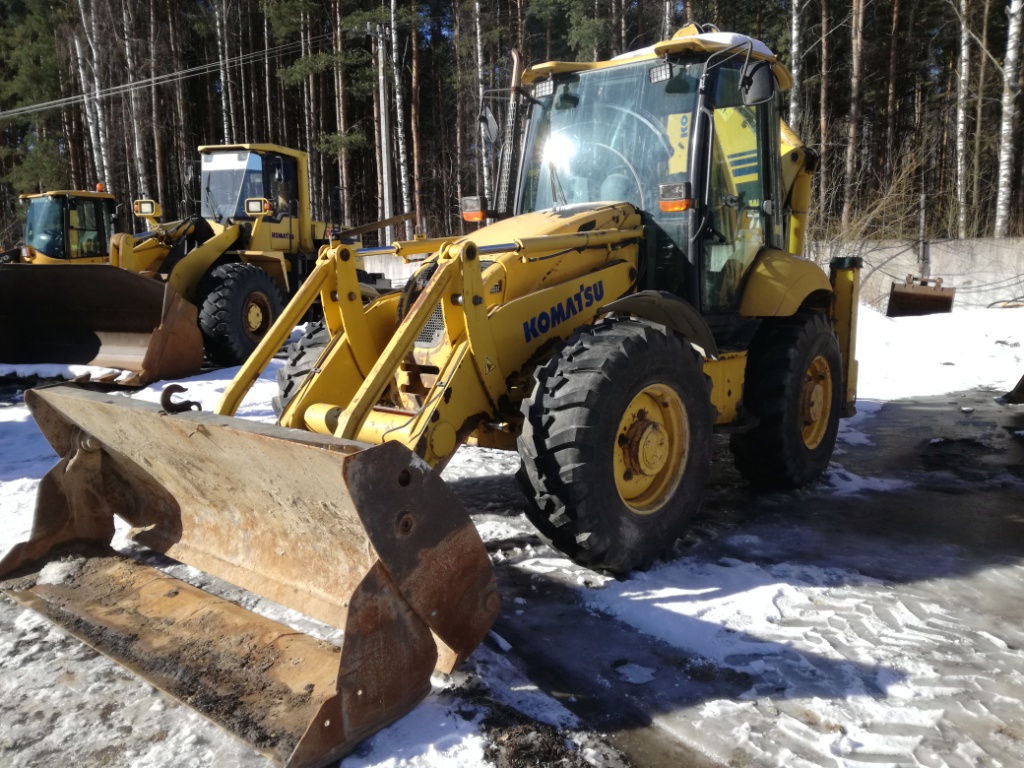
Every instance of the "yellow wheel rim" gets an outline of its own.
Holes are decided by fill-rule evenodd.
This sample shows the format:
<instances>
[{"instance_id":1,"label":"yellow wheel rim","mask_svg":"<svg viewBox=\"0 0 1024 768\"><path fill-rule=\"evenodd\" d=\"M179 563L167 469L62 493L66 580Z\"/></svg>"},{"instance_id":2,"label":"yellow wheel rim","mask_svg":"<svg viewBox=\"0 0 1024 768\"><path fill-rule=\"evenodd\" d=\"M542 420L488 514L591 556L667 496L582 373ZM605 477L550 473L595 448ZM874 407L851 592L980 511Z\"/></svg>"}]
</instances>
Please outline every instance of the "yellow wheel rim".
<instances>
[{"instance_id":1,"label":"yellow wheel rim","mask_svg":"<svg viewBox=\"0 0 1024 768\"><path fill-rule=\"evenodd\" d=\"M269 325L270 307L268 299L262 294L255 294L249 298L244 309L244 317L246 330L250 336L257 336L266 331Z\"/></svg>"},{"instance_id":2,"label":"yellow wheel rim","mask_svg":"<svg viewBox=\"0 0 1024 768\"><path fill-rule=\"evenodd\" d=\"M686 465L690 431L688 416L681 399L674 389L665 385L656 384L647 387L634 397L620 419L614 449L614 468L616 488L623 503L634 513L643 515L655 513L672 497L682 478Z\"/></svg>"},{"instance_id":3,"label":"yellow wheel rim","mask_svg":"<svg viewBox=\"0 0 1024 768\"><path fill-rule=\"evenodd\" d=\"M806 448L813 450L821 444L828 430L831 413L833 388L829 362L821 355L814 358L805 373L800 402L801 436Z\"/></svg>"}]
</instances>

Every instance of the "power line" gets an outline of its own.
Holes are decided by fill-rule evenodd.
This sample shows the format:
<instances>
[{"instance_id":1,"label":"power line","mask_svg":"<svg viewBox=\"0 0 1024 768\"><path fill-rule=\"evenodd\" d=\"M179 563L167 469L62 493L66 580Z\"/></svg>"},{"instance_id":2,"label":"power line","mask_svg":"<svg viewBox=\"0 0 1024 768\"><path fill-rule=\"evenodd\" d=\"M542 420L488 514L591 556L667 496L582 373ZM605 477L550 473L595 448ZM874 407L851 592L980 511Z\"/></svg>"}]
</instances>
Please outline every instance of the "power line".
<instances>
[{"instance_id":1,"label":"power line","mask_svg":"<svg viewBox=\"0 0 1024 768\"><path fill-rule=\"evenodd\" d=\"M235 68L269 56L276 58L301 50L302 41L295 41L262 51L239 55L221 62L208 63L194 67L102 89L96 94L81 94L8 110L0 111L0 120L28 115L83 103L90 99L100 100L159 85L178 82L219 71L222 66ZM308 43L313 44L330 40L330 35L325 34L311 38Z\"/></svg>"}]
</instances>

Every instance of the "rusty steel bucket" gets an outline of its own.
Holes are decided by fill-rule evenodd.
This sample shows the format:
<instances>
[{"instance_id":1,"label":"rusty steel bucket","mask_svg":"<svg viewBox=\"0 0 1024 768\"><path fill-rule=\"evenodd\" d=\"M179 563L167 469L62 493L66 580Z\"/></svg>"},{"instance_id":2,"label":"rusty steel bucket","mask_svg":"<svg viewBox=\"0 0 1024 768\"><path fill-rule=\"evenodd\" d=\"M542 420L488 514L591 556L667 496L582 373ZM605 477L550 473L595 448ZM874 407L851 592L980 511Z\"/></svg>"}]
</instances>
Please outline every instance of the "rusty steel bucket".
<instances>
[{"instance_id":1,"label":"rusty steel bucket","mask_svg":"<svg viewBox=\"0 0 1024 768\"><path fill-rule=\"evenodd\" d=\"M926 278L908 275L904 283L892 283L886 316L891 317L917 316L951 312L955 296L955 288L943 287L942 278Z\"/></svg>"},{"instance_id":2,"label":"rusty steel bucket","mask_svg":"<svg viewBox=\"0 0 1024 768\"><path fill-rule=\"evenodd\" d=\"M0 266L0 363L37 365L42 364L89 365L133 371L141 383L191 376L200 371L203 360L203 339L197 324L198 309L166 283L109 265L95 264L9 264Z\"/></svg>"},{"instance_id":3,"label":"rusty steel bucket","mask_svg":"<svg viewBox=\"0 0 1024 768\"><path fill-rule=\"evenodd\" d=\"M478 645L498 613L499 601L489 557L472 522L452 492L424 462L399 443L372 446L249 421L193 412L172 416L153 404L61 386L28 390L25 397L35 419L61 459L40 482L31 537L13 548L0 564L0 588L285 766L318 766L340 759L362 739L407 713L429 692L432 669L448 671ZM160 568L161 554L344 631L341 647L316 639L173 577ZM134 541L147 548L125 554L111 549L115 514L131 524Z\"/></svg>"}]
</instances>

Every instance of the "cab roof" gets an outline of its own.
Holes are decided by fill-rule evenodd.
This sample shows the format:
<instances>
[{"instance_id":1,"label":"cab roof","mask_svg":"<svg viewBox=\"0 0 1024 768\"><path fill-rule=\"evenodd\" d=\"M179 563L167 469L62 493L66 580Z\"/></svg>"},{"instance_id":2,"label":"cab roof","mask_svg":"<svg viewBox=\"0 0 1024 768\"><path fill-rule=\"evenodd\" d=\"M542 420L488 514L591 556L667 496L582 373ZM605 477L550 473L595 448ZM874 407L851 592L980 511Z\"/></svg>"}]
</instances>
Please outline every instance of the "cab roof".
<instances>
[{"instance_id":1,"label":"cab roof","mask_svg":"<svg viewBox=\"0 0 1024 768\"><path fill-rule=\"evenodd\" d=\"M777 58L772 50L761 41L742 34L718 31L712 27L690 24L677 31L670 39L599 62L568 62L550 61L531 66L523 73L522 84L529 84L556 74L594 70L618 66L622 64L647 59L663 58L684 53L709 54L734 48L749 46L752 58L771 62L781 90L786 90L793 86L792 74Z\"/></svg>"}]
</instances>

